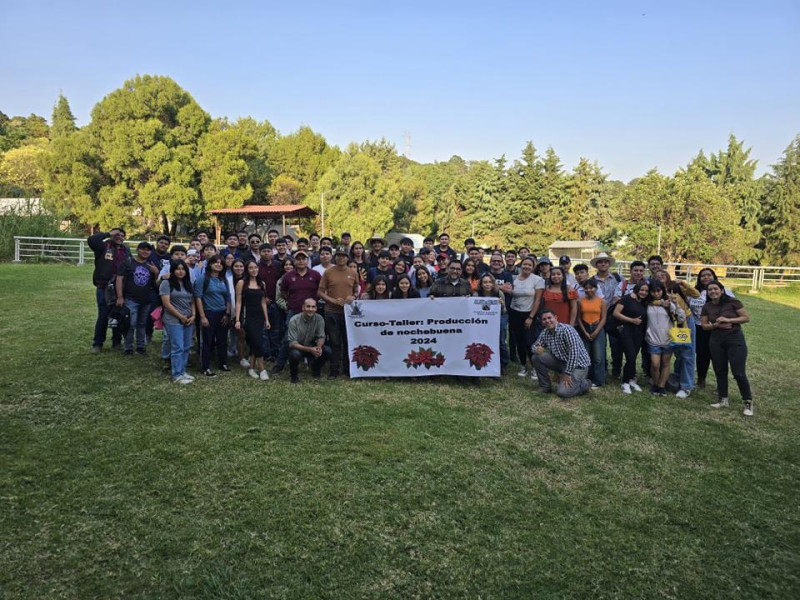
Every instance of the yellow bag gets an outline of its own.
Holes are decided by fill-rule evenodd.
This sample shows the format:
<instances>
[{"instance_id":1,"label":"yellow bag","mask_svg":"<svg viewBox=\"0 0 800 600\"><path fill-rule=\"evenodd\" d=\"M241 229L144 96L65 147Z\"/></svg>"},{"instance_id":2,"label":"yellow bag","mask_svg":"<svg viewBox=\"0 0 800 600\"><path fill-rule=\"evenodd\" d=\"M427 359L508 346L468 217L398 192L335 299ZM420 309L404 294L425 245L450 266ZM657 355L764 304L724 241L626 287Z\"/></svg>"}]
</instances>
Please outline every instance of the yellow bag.
<instances>
[{"instance_id":1,"label":"yellow bag","mask_svg":"<svg viewBox=\"0 0 800 600\"><path fill-rule=\"evenodd\" d=\"M691 329L687 327L680 327L675 324L669 329L670 346L678 346L691 345Z\"/></svg>"}]
</instances>

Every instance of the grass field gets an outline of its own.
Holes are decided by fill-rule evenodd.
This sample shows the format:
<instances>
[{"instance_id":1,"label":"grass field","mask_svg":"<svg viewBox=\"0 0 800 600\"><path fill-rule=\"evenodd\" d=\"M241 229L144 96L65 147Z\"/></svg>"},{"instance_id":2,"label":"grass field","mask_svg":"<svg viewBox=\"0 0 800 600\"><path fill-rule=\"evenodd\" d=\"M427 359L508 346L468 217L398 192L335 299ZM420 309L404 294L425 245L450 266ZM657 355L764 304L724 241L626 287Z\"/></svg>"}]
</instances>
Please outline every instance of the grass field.
<instances>
[{"instance_id":1,"label":"grass field","mask_svg":"<svg viewBox=\"0 0 800 600\"><path fill-rule=\"evenodd\" d=\"M127 359L109 350L95 357L89 351L95 312L89 267L0 265L0 462L0 598L693 598L797 598L800 591L800 414L798 403L800 302L771 302L768 294L742 298L754 319L745 329L750 349L748 368L755 395L755 418L743 417L733 381L731 410L710 410L711 390L694 394L687 400L622 395L615 386L568 402L538 395L514 374L473 387L451 381L308 381L291 387L285 374L266 383L250 379L241 371L181 388L160 373L157 353Z\"/></svg>"}]
</instances>

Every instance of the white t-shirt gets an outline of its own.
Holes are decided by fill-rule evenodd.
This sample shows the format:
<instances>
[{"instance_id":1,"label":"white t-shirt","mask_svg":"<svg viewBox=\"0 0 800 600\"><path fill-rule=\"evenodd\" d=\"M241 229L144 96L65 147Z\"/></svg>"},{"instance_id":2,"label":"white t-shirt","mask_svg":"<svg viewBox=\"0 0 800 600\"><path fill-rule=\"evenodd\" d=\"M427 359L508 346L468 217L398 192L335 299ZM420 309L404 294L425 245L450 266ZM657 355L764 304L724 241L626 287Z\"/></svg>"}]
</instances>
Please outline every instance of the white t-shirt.
<instances>
[{"instance_id":1,"label":"white t-shirt","mask_svg":"<svg viewBox=\"0 0 800 600\"><path fill-rule=\"evenodd\" d=\"M317 272L321 275L326 271L326 267L325 267L320 264L320 265L313 266L312 269ZM330 268L330 264L328 268Z\"/></svg>"},{"instance_id":2,"label":"white t-shirt","mask_svg":"<svg viewBox=\"0 0 800 600\"><path fill-rule=\"evenodd\" d=\"M531 312L535 299L535 294L537 290L544 290L545 286L545 280L538 275L532 274L523 280L520 276L515 276L513 286L511 303L510 308L517 311L524 312Z\"/></svg>"}]
</instances>

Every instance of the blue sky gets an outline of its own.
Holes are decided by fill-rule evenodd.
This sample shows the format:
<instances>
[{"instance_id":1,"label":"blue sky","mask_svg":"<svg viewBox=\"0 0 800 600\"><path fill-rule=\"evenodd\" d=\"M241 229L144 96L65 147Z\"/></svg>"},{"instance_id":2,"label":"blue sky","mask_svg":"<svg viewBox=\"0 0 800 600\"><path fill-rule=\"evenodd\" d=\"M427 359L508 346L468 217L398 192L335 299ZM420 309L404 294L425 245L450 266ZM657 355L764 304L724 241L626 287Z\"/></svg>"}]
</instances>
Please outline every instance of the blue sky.
<instances>
[{"instance_id":1,"label":"blue sky","mask_svg":"<svg viewBox=\"0 0 800 600\"><path fill-rule=\"evenodd\" d=\"M93 104L136 73L170 75L213 116L266 118L284 134L308 124L335 145L385 137L404 152L404 132L411 134L411 158L420 161L446 160L455 153L466 159L517 158L528 139L542 150L552 145L569 169L583 156L596 160L611 177L626 181L654 167L670 174L703 148L709 153L724 147L731 132L751 146L761 173L777 160L800 129L800 3L791 1L737 2L632 1L558 2L223 2L48 2L1 0L0 17L6 31L16 31L15 38L6 37L0 63L0 110L9 115L36 113L49 117L59 90L66 95L80 124L88 123Z\"/></svg>"}]
</instances>

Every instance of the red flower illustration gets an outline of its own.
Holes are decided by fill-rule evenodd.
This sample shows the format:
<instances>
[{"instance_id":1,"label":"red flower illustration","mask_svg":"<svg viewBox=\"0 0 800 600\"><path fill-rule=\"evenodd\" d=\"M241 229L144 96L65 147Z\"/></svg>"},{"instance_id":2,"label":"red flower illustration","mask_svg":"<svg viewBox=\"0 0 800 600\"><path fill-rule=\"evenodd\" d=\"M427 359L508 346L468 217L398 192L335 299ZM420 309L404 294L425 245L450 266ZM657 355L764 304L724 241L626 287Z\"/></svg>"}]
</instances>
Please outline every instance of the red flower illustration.
<instances>
[{"instance_id":1,"label":"red flower illustration","mask_svg":"<svg viewBox=\"0 0 800 600\"><path fill-rule=\"evenodd\" d=\"M465 359L469 360L471 366L478 370L480 370L488 365L491 361L491 357L494 352L487 345L480 343L473 343L466 347L465 355Z\"/></svg>"},{"instance_id":2,"label":"red flower illustration","mask_svg":"<svg viewBox=\"0 0 800 600\"><path fill-rule=\"evenodd\" d=\"M378 350L371 346L361 345L353 349L351 362L356 363L357 367L367 371L373 368L378 364L379 360L378 358L381 354Z\"/></svg>"},{"instance_id":3,"label":"red flower illustration","mask_svg":"<svg viewBox=\"0 0 800 600\"><path fill-rule=\"evenodd\" d=\"M444 355L430 348L425 349L420 347L418 351L412 350L404 360L408 368L412 367L416 369L422 366L429 370L433 367L440 367L445 363L445 359Z\"/></svg>"}]
</instances>

